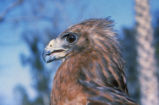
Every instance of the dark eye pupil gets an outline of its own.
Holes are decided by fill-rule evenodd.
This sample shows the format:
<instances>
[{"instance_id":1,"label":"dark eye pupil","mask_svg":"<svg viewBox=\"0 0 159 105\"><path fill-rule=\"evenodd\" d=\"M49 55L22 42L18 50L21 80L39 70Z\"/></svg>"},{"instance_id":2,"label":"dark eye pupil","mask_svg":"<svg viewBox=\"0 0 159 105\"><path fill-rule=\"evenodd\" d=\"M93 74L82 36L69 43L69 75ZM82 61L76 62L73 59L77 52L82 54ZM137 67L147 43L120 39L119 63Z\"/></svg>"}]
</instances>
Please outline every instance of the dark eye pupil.
<instances>
[{"instance_id":1,"label":"dark eye pupil","mask_svg":"<svg viewBox=\"0 0 159 105\"><path fill-rule=\"evenodd\" d=\"M74 35L68 35L66 38L66 40L70 43L74 42L76 40L76 36Z\"/></svg>"}]
</instances>

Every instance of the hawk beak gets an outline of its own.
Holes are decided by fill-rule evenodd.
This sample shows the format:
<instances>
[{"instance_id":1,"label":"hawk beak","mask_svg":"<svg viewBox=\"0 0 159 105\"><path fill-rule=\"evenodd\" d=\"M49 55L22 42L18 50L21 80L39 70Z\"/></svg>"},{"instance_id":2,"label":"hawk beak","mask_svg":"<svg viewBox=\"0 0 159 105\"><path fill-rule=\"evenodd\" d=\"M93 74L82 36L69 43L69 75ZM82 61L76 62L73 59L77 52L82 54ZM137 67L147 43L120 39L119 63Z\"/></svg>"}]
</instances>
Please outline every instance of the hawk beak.
<instances>
[{"instance_id":1,"label":"hawk beak","mask_svg":"<svg viewBox=\"0 0 159 105\"><path fill-rule=\"evenodd\" d=\"M51 40L44 50L42 55L44 60L46 63L50 63L51 62L59 59L63 57L64 57L65 53L65 49L60 46L63 46L59 43L57 42L60 42L55 39L54 39L52 40Z\"/></svg>"}]
</instances>

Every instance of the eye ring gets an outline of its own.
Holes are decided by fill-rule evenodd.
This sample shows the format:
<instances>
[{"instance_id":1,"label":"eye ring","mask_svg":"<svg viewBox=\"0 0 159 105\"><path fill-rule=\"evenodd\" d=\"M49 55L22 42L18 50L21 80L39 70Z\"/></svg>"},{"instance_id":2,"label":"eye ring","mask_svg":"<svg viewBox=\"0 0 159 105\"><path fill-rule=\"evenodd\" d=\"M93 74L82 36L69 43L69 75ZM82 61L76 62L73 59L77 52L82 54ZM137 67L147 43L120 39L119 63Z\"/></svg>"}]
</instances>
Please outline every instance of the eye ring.
<instances>
[{"instance_id":1,"label":"eye ring","mask_svg":"<svg viewBox=\"0 0 159 105\"><path fill-rule=\"evenodd\" d=\"M67 33L69 34L65 35L65 39L68 43L72 43L76 41L77 39L77 38L76 34L71 33Z\"/></svg>"}]
</instances>

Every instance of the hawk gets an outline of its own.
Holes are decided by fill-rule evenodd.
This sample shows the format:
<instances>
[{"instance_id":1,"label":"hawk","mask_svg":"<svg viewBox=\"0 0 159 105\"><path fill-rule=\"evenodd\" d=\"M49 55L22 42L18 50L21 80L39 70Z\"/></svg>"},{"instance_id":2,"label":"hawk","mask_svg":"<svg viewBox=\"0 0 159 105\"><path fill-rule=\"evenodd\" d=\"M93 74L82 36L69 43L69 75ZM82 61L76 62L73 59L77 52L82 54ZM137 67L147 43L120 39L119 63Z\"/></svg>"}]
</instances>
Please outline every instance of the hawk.
<instances>
[{"instance_id":1,"label":"hawk","mask_svg":"<svg viewBox=\"0 0 159 105\"><path fill-rule=\"evenodd\" d=\"M68 28L55 39L51 40L45 49L43 54L44 60L48 63L56 60L63 59L63 62L57 71L54 78L53 84L53 88L51 94L51 105L138 105L129 98L126 84L126 80L124 72L124 61L123 61L116 36L116 34L113 29L113 21L108 18L105 19L91 19L87 20L75 25Z\"/></svg>"}]
</instances>

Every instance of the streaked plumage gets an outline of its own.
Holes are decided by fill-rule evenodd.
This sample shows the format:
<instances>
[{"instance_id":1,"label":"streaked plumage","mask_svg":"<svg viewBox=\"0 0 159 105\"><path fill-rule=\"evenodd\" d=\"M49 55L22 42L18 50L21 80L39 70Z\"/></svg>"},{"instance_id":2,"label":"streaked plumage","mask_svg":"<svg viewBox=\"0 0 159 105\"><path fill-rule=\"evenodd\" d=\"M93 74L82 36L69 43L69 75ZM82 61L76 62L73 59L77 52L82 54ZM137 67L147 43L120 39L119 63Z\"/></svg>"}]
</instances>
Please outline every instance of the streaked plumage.
<instances>
[{"instance_id":1,"label":"streaked plumage","mask_svg":"<svg viewBox=\"0 0 159 105\"><path fill-rule=\"evenodd\" d=\"M69 28L65 31L58 37L50 42L46 48L45 47L44 57L47 62L50 62L57 59L64 59L64 61L58 69L54 78L53 87L51 95L51 105L137 105L128 97L128 93L127 89L125 76L124 71L124 64L120 52L118 45L118 41L116 39L116 33L114 33L112 26L112 20L108 19L90 19L73 26Z\"/></svg>"}]
</instances>

